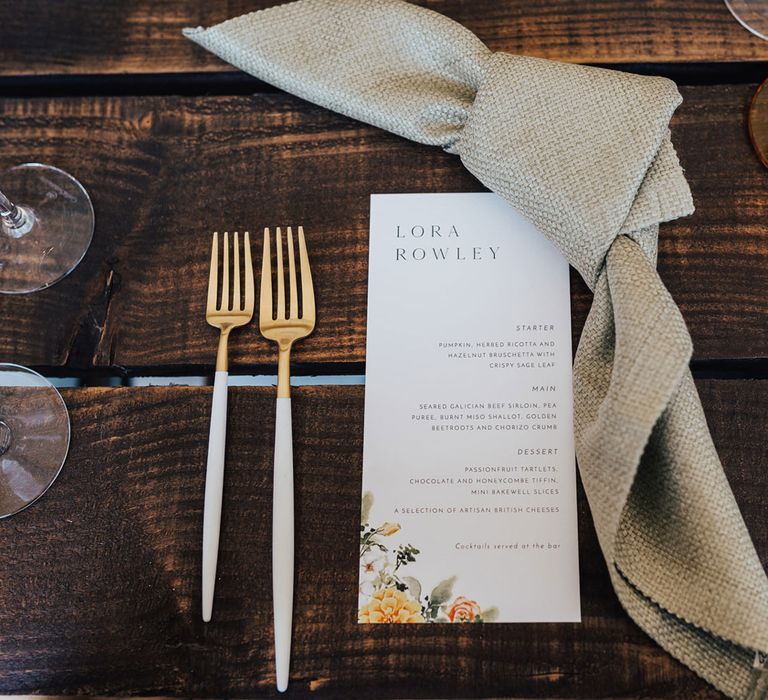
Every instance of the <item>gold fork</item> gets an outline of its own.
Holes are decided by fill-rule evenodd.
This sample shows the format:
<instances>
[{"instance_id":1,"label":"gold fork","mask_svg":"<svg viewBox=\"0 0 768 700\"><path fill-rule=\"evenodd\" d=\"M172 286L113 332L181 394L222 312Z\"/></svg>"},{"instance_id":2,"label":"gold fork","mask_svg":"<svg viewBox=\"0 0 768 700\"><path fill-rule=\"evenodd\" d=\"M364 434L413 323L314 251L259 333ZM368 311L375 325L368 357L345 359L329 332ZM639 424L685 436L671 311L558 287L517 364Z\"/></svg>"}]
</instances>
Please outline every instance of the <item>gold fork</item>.
<instances>
[{"instance_id":1,"label":"gold fork","mask_svg":"<svg viewBox=\"0 0 768 700\"><path fill-rule=\"evenodd\" d=\"M206 477L203 532L202 615L205 622L211 620L216 574L222 503L227 407L228 361L228 338L232 329L245 325L252 319L255 301L254 277L248 232L244 232L244 293L241 287L240 264L240 251L238 233L234 232L233 251L233 283L230 291L229 237L228 232L224 232L221 282L219 286L218 255L218 232L214 232L213 237L206 315L207 322L220 330L212 404ZM220 292L220 304L216 300Z\"/></svg>"},{"instance_id":2,"label":"gold fork","mask_svg":"<svg viewBox=\"0 0 768 700\"><path fill-rule=\"evenodd\" d=\"M273 496L273 600L276 674L278 691L283 692L287 689L290 667L291 634L293 605L294 545L293 457L290 388L290 352L294 342L309 335L315 327L315 304L313 287L303 228L298 226L298 237L302 308L299 314L297 281L292 228L287 228L288 274L289 287L288 310L286 314L285 275L283 260L281 228L276 228L276 282L277 292L276 309L273 313L270 235L268 227L264 232L259 321L262 335L278 344L278 379L275 436Z\"/></svg>"}]
</instances>

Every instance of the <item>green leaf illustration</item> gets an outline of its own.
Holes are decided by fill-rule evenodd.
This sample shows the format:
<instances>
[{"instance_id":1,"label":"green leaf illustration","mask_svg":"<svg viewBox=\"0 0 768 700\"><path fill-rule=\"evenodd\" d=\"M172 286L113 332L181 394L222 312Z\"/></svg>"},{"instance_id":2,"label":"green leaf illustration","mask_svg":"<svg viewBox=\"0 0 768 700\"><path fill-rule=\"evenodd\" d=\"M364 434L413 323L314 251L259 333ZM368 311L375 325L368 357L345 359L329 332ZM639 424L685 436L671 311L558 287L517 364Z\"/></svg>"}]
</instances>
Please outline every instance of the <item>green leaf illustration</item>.
<instances>
[{"instance_id":1,"label":"green leaf illustration","mask_svg":"<svg viewBox=\"0 0 768 700\"><path fill-rule=\"evenodd\" d=\"M493 606L481 612L481 617L483 622L493 622L497 620L499 615L499 609L495 606Z\"/></svg>"},{"instance_id":2,"label":"green leaf illustration","mask_svg":"<svg viewBox=\"0 0 768 700\"><path fill-rule=\"evenodd\" d=\"M447 602L453 594L453 587L457 577L454 576L442 581L434 587L429 597L431 606L438 606Z\"/></svg>"},{"instance_id":3,"label":"green leaf illustration","mask_svg":"<svg viewBox=\"0 0 768 700\"><path fill-rule=\"evenodd\" d=\"M406 576L402 577L402 581L406 584L413 598L418 601L421 599L421 584L415 577Z\"/></svg>"},{"instance_id":4,"label":"green leaf illustration","mask_svg":"<svg viewBox=\"0 0 768 700\"><path fill-rule=\"evenodd\" d=\"M368 523L369 519L370 511L373 504L373 496L372 492L368 491L363 494L362 500L361 523Z\"/></svg>"},{"instance_id":5,"label":"green leaf illustration","mask_svg":"<svg viewBox=\"0 0 768 700\"><path fill-rule=\"evenodd\" d=\"M396 563L395 570L399 569L401 566L405 566L410 562L416 561L416 557L419 553L419 550L409 544L405 545L400 544L396 552Z\"/></svg>"}]
</instances>

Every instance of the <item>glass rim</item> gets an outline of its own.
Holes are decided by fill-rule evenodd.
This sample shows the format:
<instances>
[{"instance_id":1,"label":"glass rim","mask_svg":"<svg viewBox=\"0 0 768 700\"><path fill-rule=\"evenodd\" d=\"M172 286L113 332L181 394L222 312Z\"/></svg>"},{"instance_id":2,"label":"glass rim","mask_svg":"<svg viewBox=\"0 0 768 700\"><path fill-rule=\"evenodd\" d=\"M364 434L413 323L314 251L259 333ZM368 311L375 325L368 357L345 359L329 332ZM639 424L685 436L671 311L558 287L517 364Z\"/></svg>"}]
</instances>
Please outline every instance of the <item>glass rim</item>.
<instances>
[{"instance_id":1,"label":"glass rim","mask_svg":"<svg viewBox=\"0 0 768 700\"><path fill-rule=\"evenodd\" d=\"M726 6L736 21L745 29L754 35L761 39L768 41L768 36L753 27L737 13L732 4L731 0L724 0Z\"/></svg>"}]
</instances>

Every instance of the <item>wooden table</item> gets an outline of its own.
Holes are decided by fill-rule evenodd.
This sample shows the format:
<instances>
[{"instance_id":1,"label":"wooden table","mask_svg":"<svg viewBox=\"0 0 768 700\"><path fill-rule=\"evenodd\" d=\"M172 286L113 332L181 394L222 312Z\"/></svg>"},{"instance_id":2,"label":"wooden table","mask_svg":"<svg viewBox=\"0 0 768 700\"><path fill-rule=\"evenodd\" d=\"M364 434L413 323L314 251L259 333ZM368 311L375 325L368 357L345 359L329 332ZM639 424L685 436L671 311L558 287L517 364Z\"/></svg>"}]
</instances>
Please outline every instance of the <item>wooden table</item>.
<instances>
[{"instance_id":1,"label":"wooden table","mask_svg":"<svg viewBox=\"0 0 768 700\"><path fill-rule=\"evenodd\" d=\"M73 426L72 450L60 479L42 501L0 525L0 693L246 697L275 695L271 623L270 542L273 391L255 387L232 390L216 621L204 626L198 612L203 485L210 389L201 387L99 388L105 376L212 374L216 335L203 321L210 230L304 222L313 254L319 317L316 334L296 348L295 367L299 374L361 374L365 365L368 196L372 192L472 191L482 189L452 155L412 143L302 102L236 72L180 36L181 27L215 22L272 3L268 0L209 3L199 0L0 1L0 168L31 160L53 163L80 177L93 197L98 222L93 244L77 271L49 290L21 297L0 296L0 359L30 366L50 375L80 376L88 386L64 391ZM717 448L763 562L768 565L768 225L768 181L746 138L746 108L758 81L768 74L768 46L739 27L720 0L430 0L421 3L463 22L494 49L672 76L686 98L671 127L697 203L696 215L661 227L659 272L682 309L696 345L692 365ZM719 698L719 694L660 649L628 619L613 595L582 491L578 494L583 624L359 627L355 622L363 387L332 385L296 389L294 406L297 504L297 600L291 695L356 698L505 696L564 697ZM232 365L241 374L273 373L273 351L253 327L232 337ZM578 338L591 299L587 288L574 274L572 286L574 338Z\"/></svg>"}]
</instances>

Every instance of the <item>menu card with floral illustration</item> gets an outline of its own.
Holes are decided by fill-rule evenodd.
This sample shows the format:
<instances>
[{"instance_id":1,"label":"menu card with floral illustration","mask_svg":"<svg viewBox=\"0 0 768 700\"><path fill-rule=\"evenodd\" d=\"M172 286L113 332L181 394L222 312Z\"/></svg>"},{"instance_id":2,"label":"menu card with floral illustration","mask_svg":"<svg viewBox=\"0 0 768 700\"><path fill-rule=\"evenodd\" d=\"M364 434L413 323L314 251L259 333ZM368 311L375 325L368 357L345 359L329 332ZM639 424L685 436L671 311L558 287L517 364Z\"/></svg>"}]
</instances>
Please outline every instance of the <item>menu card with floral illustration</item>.
<instances>
[{"instance_id":1,"label":"menu card with floral illustration","mask_svg":"<svg viewBox=\"0 0 768 700\"><path fill-rule=\"evenodd\" d=\"M359 623L447 623L580 621L574 440L573 436L569 273L566 261L538 230L494 193L372 195L371 205L367 353L358 619Z\"/></svg>"}]
</instances>

